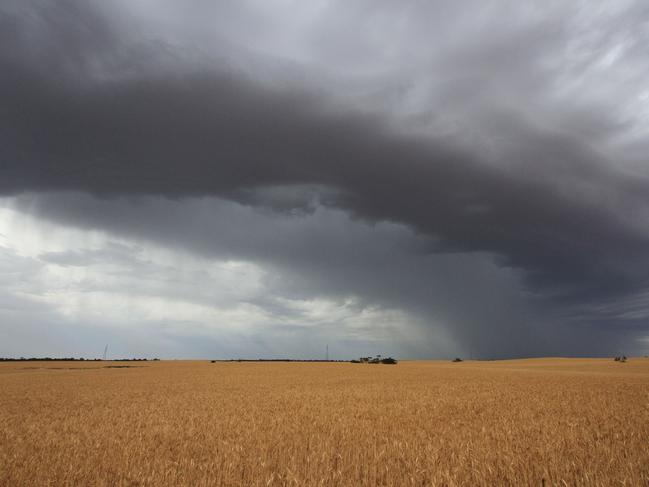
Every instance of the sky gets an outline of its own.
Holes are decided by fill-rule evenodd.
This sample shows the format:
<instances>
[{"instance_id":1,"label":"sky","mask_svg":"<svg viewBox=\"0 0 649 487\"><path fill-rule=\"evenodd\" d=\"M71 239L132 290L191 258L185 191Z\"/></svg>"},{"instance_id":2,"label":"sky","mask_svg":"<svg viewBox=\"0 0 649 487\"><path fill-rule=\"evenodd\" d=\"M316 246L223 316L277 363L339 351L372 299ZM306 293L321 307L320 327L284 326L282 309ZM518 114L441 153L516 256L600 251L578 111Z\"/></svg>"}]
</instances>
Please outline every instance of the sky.
<instances>
[{"instance_id":1,"label":"sky","mask_svg":"<svg viewBox=\"0 0 649 487\"><path fill-rule=\"evenodd\" d=\"M324 358L327 344L332 359L380 354L411 359L465 357L486 359L537 356L600 356L649 354L649 142L649 3L623 0L587 2L320 0L185 0L3 0L0 11L0 356L101 356L107 344L112 357L207 358Z\"/></svg>"}]
</instances>

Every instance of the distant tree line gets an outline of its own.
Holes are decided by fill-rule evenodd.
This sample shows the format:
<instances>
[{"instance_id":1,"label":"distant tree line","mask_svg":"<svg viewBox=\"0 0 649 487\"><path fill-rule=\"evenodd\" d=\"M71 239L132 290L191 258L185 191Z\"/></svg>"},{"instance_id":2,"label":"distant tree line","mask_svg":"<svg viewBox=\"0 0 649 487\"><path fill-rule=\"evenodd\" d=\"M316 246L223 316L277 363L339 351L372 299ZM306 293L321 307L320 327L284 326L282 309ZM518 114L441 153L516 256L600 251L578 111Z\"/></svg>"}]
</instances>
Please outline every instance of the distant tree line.
<instances>
[{"instance_id":1,"label":"distant tree line","mask_svg":"<svg viewBox=\"0 0 649 487\"><path fill-rule=\"evenodd\" d=\"M256 359L234 359L210 360L211 363L224 362L279 362L314 363L322 363L326 362L337 363L359 363L382 364L398 364L397 360L391 357L386 357L382 358L380 354L375 357L361 357L360 359L348 360L336 360L314 359L289 359L285 358L271 359L264 359L260 358Z\"/></svg>"},{"instance_id":2,"label":"distant tree line","mask_svg":"<svg viewBox=\"0 0 649 487\"><path fill-rule=\"evenodd\" d=\"M356 363L377 364L398 364L397 360L391 357L382 357L380 354L375 357L361 357L357 360L351 360L351 363Z\"/></svg>"}]
</instances>

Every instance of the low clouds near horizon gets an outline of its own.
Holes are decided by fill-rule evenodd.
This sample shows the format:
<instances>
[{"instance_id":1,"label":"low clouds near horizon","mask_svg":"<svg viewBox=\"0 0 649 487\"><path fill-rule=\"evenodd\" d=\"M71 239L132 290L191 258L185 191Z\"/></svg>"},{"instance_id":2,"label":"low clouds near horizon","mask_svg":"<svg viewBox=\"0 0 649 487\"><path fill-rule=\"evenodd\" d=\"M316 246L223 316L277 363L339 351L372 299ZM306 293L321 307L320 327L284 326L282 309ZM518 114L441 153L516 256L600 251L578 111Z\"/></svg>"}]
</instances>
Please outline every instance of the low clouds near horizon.
<instances>
[{"instance_id":1,"label":"low clouds near horizon","mask_svg":"<svg viewBox=\"0 0 649 487\"><path fill-rule=\"evenodd\" d=\"M180 7L173 2L9 1L0 6L0 87L3 94L0 133L0 355L95 355L109 342L120 354L174 357L319 357L327 343L342 359L374 352L416 358L463 355L487 358L544 355L594 355L645 353L649 334L649 173L646 162L649 96L646 86L649 9L642 2L548 3L542 7L519 2L475 2L470 8L450 2L218 2L192 1Z\"/></svg>"}]
</instances>

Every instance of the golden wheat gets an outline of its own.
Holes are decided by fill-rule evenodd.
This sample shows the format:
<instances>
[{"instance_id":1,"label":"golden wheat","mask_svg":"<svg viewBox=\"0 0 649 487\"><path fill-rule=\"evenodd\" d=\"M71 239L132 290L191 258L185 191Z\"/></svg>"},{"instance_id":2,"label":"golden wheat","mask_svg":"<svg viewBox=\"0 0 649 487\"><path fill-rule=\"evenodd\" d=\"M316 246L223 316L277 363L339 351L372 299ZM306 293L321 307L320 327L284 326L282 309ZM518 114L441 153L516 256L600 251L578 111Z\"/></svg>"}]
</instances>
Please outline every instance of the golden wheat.
<instances>
[{"instance_id":1,"label":"golden wheat","mask_svg":"<svg viewBox=\"0 0 649 487\"><path fill-rule=\"evenodd\" d=\"M396 366L331 363L256 363L148 362L129 369L106 369L106 362L10 363L0 365L0 486L272 486L587 485L649 485L649 359L633 359L627 363L599 360L542 359L498 362L403 362Z\"/></svg>"}]
</instances>

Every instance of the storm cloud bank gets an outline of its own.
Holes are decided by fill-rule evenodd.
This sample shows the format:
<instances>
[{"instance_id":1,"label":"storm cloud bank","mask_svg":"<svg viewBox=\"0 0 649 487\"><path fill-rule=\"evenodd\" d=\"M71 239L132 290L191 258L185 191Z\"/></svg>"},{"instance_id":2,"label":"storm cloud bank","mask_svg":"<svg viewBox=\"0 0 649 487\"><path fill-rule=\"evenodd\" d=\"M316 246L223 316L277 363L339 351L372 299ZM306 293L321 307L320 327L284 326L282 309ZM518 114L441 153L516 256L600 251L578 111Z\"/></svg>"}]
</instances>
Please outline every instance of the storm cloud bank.
<instances>
[{"instance_id":1,"label":"storm cloud bank","mask_svg":"<svg viewBox=\"0 0 649 487\"><path fill-rule=\"evenodd\" d=\"M252 331L267 339L298 314L277 306L282 299L306 302L327 299L353 306L357 315L368 309L402 313L391 325L464 352L488 356L609 353L620 348L640 350L645 335L649 284L649 181L645 157L649 96L645 88L648 9L639 2L576 6L550 4L541 10L510 2L478 3L469 11L442 2L431 6L369 2L301 6L250 2L194 2L181 10L169 2L9 2L0 7L0 162L0 189L8 209L61 225L188 253L203 259L254 263L276 278L264 280L265 294L277 298L253 303L273 319L274 327ZM35 254L36 260L61 267L76 252ZM419 340L419 348L395 347L417 356L444 352ZM293 330L283 341L303 343L303 333ZM381 330L363 325L366 339ZM107 263L116 255L99 252ZM197 288L215 283L195 282Z\"/></svg>"}]
</instances>

